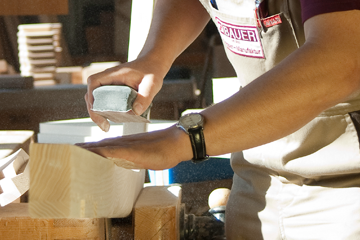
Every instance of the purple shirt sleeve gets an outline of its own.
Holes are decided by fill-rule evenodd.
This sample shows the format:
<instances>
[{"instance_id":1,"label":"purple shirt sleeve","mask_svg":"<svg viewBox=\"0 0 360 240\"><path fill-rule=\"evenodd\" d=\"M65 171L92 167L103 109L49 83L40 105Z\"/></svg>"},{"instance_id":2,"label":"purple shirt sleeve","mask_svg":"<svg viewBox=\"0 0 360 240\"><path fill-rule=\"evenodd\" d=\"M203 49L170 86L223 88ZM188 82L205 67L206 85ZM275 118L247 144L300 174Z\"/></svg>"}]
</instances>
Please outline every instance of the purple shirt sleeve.
<instances>
[{"instance_id":1,"label":"purple shirt sleeve","mask_svg":"<svg viewBox=\"0 0 360 240\"><path fill-rule=\"evenodd\" d=\"M358 0L301 0L302 12L302 21L304 22L308 19L316 15L333 12L340 11L345 11L349 10L360 9L360 1Z\"/></svg>"}]
</instances>

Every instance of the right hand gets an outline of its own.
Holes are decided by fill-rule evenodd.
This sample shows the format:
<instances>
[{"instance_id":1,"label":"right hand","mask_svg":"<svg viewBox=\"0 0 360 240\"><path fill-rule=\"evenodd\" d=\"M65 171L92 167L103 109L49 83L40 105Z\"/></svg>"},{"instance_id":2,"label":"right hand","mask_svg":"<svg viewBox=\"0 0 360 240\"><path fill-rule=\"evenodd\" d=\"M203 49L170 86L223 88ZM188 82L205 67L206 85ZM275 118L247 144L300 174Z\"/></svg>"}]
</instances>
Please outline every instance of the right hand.
<instances>
[{"instance_id":1,"label":"right hand","mask_svg":"<svg viewBox=\"0 0 360 240\"><path fill-rule=\"evenodd\" d=\"M141 115L149 106L155 96L160 90L162 86L163 79L168 69L162 71L160 66L151 61L135 60L135 61L126 63L107 69L104 71L90 76L87 80L88 86L85 98L88 112L91 118L102 130L106 132L109 130L110 126L109 122L103 117L93 112L92 108L94 100L93 94L93 90L101 86L108 85L126 85L136 90L138 94L133 104L133 110L137 115Z\"/></svg>"}]
</instances>

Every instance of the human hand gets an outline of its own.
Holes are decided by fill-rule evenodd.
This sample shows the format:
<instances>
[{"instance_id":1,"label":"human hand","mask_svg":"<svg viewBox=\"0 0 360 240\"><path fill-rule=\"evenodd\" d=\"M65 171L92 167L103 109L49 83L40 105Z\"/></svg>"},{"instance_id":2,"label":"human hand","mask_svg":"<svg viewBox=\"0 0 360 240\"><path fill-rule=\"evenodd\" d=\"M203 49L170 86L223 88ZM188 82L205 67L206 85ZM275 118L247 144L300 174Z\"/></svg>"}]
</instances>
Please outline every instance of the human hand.
<instances>
[{"instance_id":1,"label":"human hand","mask_svg":"<svg viewBox=\"0 0 360 240\"><path fill-rule=\"evenodd\" d=\"M91 118L103 131L107 132L110 126L109 122L103 117L93 112L92 108L94 100L93 94L93 90L101 86L108 85L126 85L136 90L138 94L133 104L133 110L135 114L140 115L148 108L156 94L160 91L164 77L167 71L167 70L161 71L161 68L156 66L156 64L148 61L140 60L136 60L133 62L125 63L118 66L107 69L104 71L90 76L87 81L88 83L88 89L85 98L88 112Z\"/></svg>"},{"instance_id":2,"label":"human hand","mask_svg":"<svg viewBox=\"0 0 360 240\"><path fill-rule=\"evenodd\" d=\"M115 164L121 167L132 169L146 169L159 170L171 168L175 166L182 161L190 160L192 157L192 150L188 135L184 132L175 126L163 130L146 133L137 134L105 139L99 142L85 143L78 143L76 145L114 161Z\"/></svg>"}]
</instances>

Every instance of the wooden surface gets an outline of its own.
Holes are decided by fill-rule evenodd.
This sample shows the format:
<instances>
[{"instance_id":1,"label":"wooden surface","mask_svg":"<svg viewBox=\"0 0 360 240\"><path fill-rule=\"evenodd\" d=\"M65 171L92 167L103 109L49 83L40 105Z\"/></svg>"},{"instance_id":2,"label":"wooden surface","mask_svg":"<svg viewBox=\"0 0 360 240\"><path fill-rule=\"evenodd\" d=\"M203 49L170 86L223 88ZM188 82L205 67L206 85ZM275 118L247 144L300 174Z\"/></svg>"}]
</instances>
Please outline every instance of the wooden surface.
<instances>
[{"instance_id":1,"label":"wooden surface","mask_svg":"<svg viewBox=\"0 0 360 240\"><path fill-rule=\"evenodd\" d=\"M49 14L53 14L60 15L68 13L68 0L38 0L34 1L14 0L2 0L1 2L0 15L32 15Z\"/></svg>"},{"instance_id":2,"label":"wooden surface","mask_svg":"<svg viewBox=\"0 0 360 240\"><path fill-rule=\"evenodd\" d=\"M175 124L177 121L156 120L152 120L150 124L128 123L121 124L119 123L111 123L110 131L106 132L102 131L90 118L85 118L81 119L76 119L57 121L45 122L40 124L40 132L38 135L38 143L60 143L73 144L83 142L88 142L99 141L105 138L115 137L130 134L138 133L146 131L155 131L167 128ZM129 132L129 129L134 132Z\"/></svg>"},{"instance_id":3,"label":"wooden surface","mask_svg":"<svg viewBox=\"0 0 360 240\"><path fill-rule=\"evenodd\" d=\"M31 158L30 165L30 213L32 217L53 218L99 218L106 217L110 218L119 217L126 217L131 213L134 203L139 193L143 186L145 174L145 170L132 170L116 166L114 162L110 160L76 146L63 144L32 144L30 148L30 154ZM120 160L116 162L124 162Z\"/></svg>"},{"instance_id":4,"label":"wooden surface","mask_svg":"<svg viewBox=\"0 0 360 240\"><path fill-rule=\"evenodd\" d=\"M134 240L145 240L149 239L156 240L161 240L168 239L174 240L179 239L179 216L181 200L181 188L178 186L155 186L151 187L145 187L142 191L134 207Z\"/></svg>"},{"instance_id":5,"label":"wooden surface","mask_svg":"<svg viewBox=\"0 0 360 240\"><path fill-rule=\"evenodd\" d=\"M14 153L20 149L21 148L27 153L29 153L29 149L30 143L34 142L34 132L32 131L0 131L0 159L4 158Z\"/></svg>"},{"instance_id":6,"label":"wooden surface","mask_svg":"<svg viewBox=\"0 0 360 240\"><path fill-rule=\"evenodd\" d=\"M28 203L12 203L0 209L0 235L1 240L53 240L68 240L72 239L95 240L105 240L105 232L104 219L35 219L30 217L28 210Z\"/></svg>"}]
</instances>

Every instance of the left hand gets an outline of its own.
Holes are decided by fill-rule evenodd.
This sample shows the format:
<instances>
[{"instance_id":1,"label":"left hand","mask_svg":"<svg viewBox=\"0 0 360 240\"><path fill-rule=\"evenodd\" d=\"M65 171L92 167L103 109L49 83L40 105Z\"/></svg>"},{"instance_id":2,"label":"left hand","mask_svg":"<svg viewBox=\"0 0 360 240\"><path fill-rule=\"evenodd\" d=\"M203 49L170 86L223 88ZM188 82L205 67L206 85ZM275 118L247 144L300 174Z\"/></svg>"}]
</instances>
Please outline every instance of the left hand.
<instances>
[{"instance_id":1,"label":"left hand","mask_svg":"<svg viewBox=\"0 0 360 240\"><path fill-rule=\"evenodd\" d=\"M163 130L145 133L123 136L124 137L109 138L98 142L86 143L78 143L76 145L102 156L109 159L113 160L117 165L125 168L134 169L138 168L145 169L159 170L172 168L182 161L190 160L192 157L192 152L189 138L186 133L174 126Z\"/></svg>"}]
</instances>

